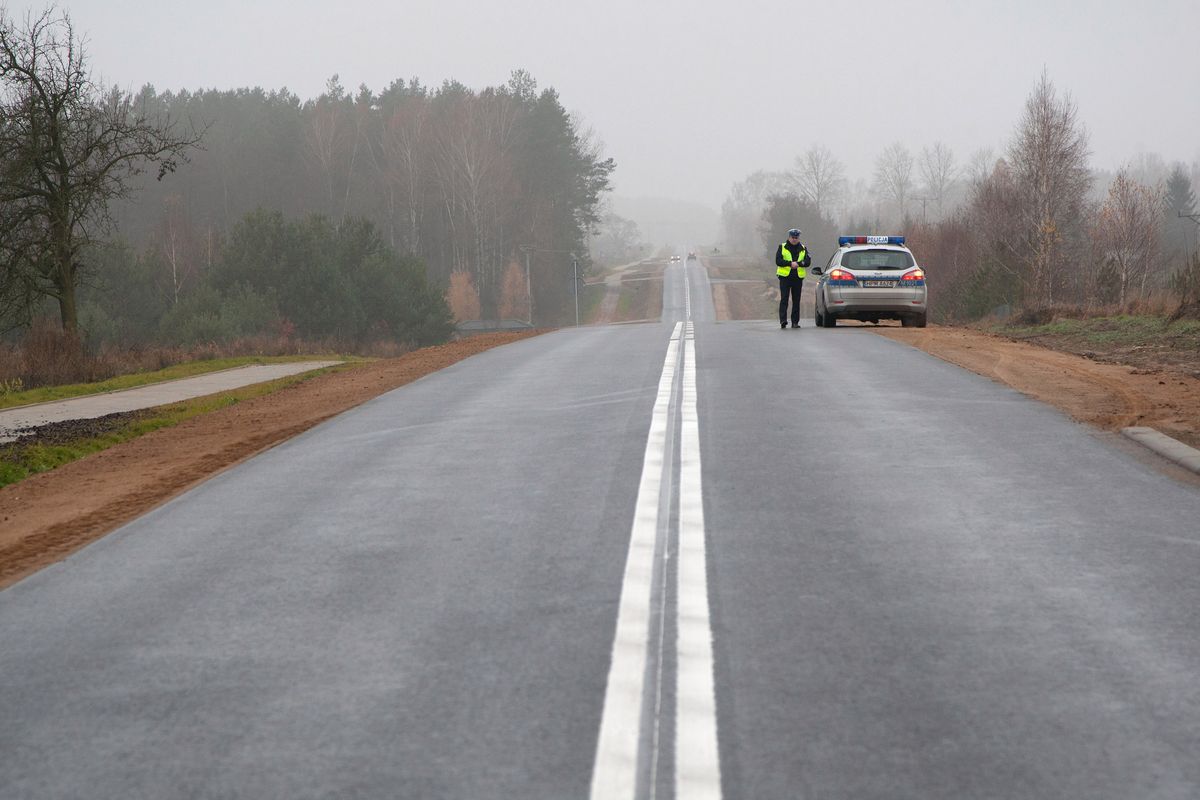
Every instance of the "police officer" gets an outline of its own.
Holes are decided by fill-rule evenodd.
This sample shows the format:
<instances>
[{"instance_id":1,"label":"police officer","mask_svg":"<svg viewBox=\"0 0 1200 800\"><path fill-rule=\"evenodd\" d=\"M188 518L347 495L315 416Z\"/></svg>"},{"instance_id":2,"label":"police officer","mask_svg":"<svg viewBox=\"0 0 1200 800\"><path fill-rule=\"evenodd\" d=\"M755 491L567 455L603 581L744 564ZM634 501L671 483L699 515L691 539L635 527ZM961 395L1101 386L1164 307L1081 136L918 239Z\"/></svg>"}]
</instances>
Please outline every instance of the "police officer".
<instances>
[{"instance_id":1,"label":"police officer","mask_svg":"<svg viewBox=\"0 0 1200 800\"><path fill-rule=\"evenodd\" d=\"M788 298L791 297L791 326L799 329L799 308L803 279L806 274L806 267L811 263L811 259L805 247L800 241L801 230L792 227L787 233L787 240L780 245L775 254L780 290L779 317L781 329L787 328L788 318Z\"/></svg>"}]
</instances>

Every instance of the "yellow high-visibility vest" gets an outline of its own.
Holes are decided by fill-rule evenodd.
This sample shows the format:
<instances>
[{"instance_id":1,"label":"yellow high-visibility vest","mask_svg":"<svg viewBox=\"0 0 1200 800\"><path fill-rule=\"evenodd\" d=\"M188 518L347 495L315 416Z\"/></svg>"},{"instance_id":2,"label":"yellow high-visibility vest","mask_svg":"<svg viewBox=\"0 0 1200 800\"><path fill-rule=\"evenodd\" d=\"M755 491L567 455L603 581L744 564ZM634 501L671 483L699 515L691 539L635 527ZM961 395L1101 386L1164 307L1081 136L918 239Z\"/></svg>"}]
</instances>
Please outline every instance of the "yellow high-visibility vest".
<instances>
[{"instance_id":1,"label":"yellow high-visibility vest","mask_svg":"<svg viewBox=\"0 0 1200 800\"><path fill-rule=\"evenodd\" d=\"M785 261L789 262L789 266L783 266L777 267L777 275L781 277L787 277L791 272L790 262L802 262L806 254L805 249L801 246L796 256L792 255L786 242L781 245L781 252ZM798 265L797 270L798 277L803 278L807 275L804 267Z\"/></svg>"}]
</instances>

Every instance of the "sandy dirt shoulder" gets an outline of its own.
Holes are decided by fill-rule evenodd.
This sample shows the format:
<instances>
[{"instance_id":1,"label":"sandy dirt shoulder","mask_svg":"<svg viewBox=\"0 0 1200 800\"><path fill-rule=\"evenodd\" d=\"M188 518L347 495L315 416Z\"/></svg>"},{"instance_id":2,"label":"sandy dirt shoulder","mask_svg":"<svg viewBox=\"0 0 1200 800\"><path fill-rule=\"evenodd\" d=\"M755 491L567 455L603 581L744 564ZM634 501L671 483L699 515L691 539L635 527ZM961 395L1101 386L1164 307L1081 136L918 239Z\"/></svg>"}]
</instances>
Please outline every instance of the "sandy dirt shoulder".
<instances>
[{"instance_id":1,"label":"sandy dirt shoulder","mask_svg":"<svg viewBox=\"0 0 1200 800\"><path fill-rule=\"evenodd\" d=\"M0 489L0 587L6 586L74 551L223 470L366 401L485 350L536 334L523 331L480 335L412 352L400 357L361 364L344 371L317 376L274 393L243 402L146 435Z\"/></svg>"},{"instance_id":2,"label":"sandy dirt shoulder","mask_svg":"<svg viewBox=\"0 0 1200 800\"><path fill-rule=\"evenodd\" d=\"M1078 421L1112 432L1128 426L1149 426L1194 447L1200 448L1200 380L1177 365L1153 367L1098 362L1081 356L968 329L932 326L924 329L878 326L876 332L918 348L940 358L1007 385L1027 395L1054 406Z\"/></svg>"}]
</instances>

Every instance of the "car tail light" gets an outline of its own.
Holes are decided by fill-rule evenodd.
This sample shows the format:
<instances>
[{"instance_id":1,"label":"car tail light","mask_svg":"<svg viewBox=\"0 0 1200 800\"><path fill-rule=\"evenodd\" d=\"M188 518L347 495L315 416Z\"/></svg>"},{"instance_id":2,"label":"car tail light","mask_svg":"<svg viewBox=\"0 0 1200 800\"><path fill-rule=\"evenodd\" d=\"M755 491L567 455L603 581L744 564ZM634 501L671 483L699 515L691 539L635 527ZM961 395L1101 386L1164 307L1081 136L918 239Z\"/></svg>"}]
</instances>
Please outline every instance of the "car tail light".
<instances>
[{"instance_id":1,"label":"car tail light","mask_svg":"<svg viewBox=\"0 0 1200 800\"><path fill-rule=\"evenodd\" d=\"M846 270L839 268L835 268L830 271L828 276L830 281L843 281L853 283L857 281L854 275Z\"/></svg>"},{"instance_id":2,"label":"car tail light","mask_svg":"<svg viewBox=\"0 0 1200 800\"><path fill-rule=\"evenodd\" d=\"M924 281L925 277L923 270L918 268L919 269L914 269L907 272L901 276L901 281Z\"/></svg>"}]
</instances>

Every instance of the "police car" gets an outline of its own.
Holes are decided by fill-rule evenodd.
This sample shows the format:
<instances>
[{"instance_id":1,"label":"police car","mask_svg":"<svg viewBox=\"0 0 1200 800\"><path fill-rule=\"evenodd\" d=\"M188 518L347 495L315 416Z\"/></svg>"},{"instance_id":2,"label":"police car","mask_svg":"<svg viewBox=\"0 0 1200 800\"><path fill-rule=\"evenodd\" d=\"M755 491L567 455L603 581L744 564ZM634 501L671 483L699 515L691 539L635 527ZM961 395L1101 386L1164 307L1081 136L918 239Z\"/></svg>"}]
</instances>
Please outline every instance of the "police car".
<instances>
[{"instance_id":1,"label":"police car","mask_svg":"<svg viewBox=\"0 0 1200 800\"><path fill-rule=\"evenodd\" d=\"M841 236L838 241L838 247L825 267L812 267L811 272L820 277L816 289L816 324L820 327L834 327L839 319L850 319L875 323L882 319L899 319L904 327L925 327L927 323L927 290L924 270L918 265L903 236Z\"/></svg>"}]
</instances>

